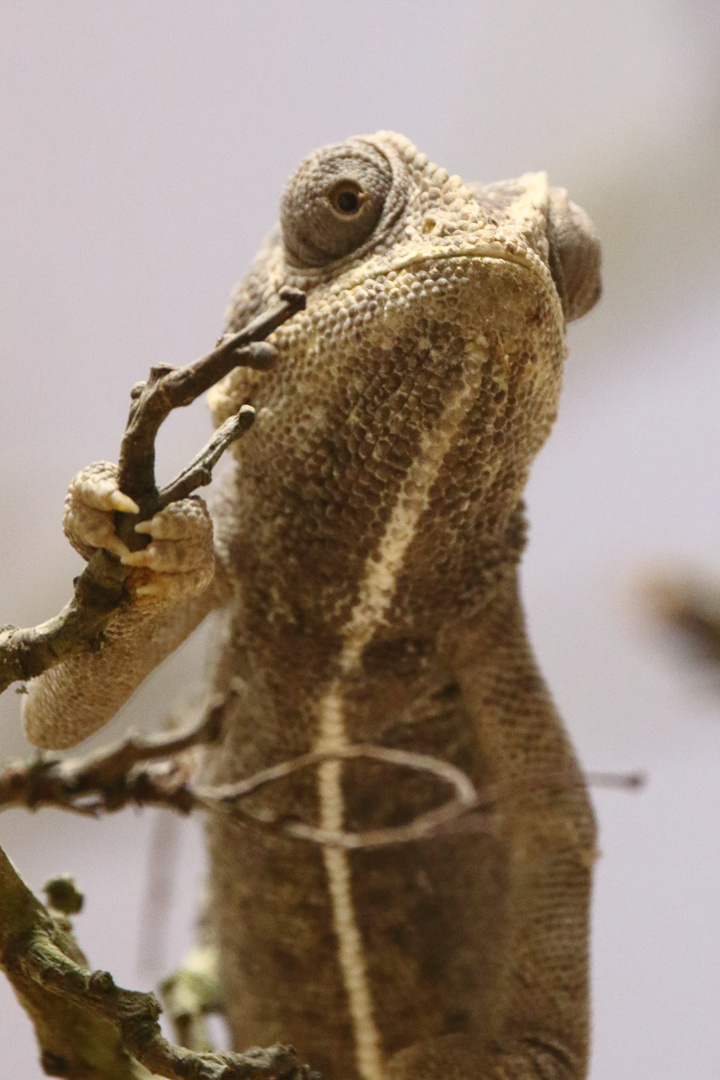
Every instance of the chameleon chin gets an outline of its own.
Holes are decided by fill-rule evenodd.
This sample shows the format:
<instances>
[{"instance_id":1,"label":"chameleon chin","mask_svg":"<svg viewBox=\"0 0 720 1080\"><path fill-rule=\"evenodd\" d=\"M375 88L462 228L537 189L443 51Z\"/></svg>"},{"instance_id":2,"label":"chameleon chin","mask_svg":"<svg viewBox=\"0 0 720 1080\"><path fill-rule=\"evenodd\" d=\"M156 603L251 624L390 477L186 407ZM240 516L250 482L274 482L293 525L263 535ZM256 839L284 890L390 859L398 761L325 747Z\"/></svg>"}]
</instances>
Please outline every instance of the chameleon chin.
<instances>
[{"instance_id":1,"label":"chameleon chin","mask_svg":"<svg viewBox=\"0 0 720 1080\"><path fill-rule=\"evenodd\" d=\"M146 526L152 541L142 552L127 553L131 599L111 623L100 651L66 661L34 681L25 712L28 737L45 747L71 746L107 721L143 678L213 609L223 609L213 653L213 693L237 688L220 743L206 753L205 779L225 783L311 750L334 751L361 742L435 755L459 767L494 801L479 825L421 841L356 852L251 832L216 814L210 822L211 920L219 951L223 992L235 1046L288 1042L329 1080L582 1080L588 1057L588 906L595 847L594 821L580 770L528 645L516 578L525 535L522 494L532 460L552 427L561 386L566 323L590 310L600 294L598 241L589 218L541 173L485 186L447 175L400 135L383 132L317 150L300 165L281 196L280 221L232 298L228 327L237 329L291 284L307 292L307 307L272 334L282 359L270 372L237 369L209 394L217 423L248 402L258 410L257 423L235 447L236 469L210 516L199 498L170 505ZM334 830L360 831L405 823L442 801L446 792L434 777L373 759L328 760L254 796L254 807ZM65 532L86 557L98 546L118 550L111 515L118 496L115 466L99 462L75 477L66 503Z\"/></svg>"}]
</instances>

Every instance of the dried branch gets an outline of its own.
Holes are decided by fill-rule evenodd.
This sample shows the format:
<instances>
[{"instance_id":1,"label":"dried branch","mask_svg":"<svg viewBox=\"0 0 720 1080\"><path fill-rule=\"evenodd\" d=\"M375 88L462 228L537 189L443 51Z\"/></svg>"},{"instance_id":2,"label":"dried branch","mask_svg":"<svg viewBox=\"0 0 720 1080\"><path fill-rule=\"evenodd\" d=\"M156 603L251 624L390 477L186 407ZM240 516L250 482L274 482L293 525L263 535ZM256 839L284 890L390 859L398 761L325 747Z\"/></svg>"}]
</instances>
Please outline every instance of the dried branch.
<instances>
[{"instance_id":1,"label":"dried branch","mask_svg":"<svg viewBox=\"0 0 720 1080\"><path fill-rule=\"evenodd\" d=\"M310 1080L309 1068L300 1065L292 1049L278 1045L265 1049L252 1049L245 1053L200 1053L170 1044L161 1034L158 1019L162 1009L154 995L119 988L107 971L91 971L64 918L54 918L24 883L0 848L0 963L35 1027L45 1074L76 1080L149 1080L157 1076L175 1080Z\"/></svg>"},{"instance_id":2,"label":"dried branch","mask_svg":"<svg viewBox=\"0 0 720 1080\"><path fill-rule=\"evenodd\" d=\"M253 424L255 417L255 410L250 405L243 405L235 415L227 419L216 431L206 445L177 476L174 480L159 491L156 500L158 509L185 498L199 487L209 484L212 479L212 470L228 446L242 436Z\"/></svg>"},{"instance_id":3,"label":"dried branch","mask_svg":"<svg viewBox=\"0 0 720 1080\"><path fill-rule=\"evenodd\" d=\"M119 488L138 503L141 520L149 519L159 509L209 481L213 466L229 443L245 432L252 422L253 410L245 406L236 417L226 422L184 471L162 491L157 490L154 473L154 443L159 427L173 409L186 406L240 364L263 370L273 365L278 351L263 339L305 305L305 296L297 290L286 288L281 290L279 303L253 320L239 333L225 336L211 353L183 368L154 367L146 383L137 384L132 393L132 404L120 451ZM33 678L68 657L98 646L105 627L123 600L128 569L114 556L100 550L93 555L82 574L76 579L73 598L57 616L35 627L22 629L12 626L0 627L0 693L14 682ZM132 550L144 545L149 539L134 532L135 515L119 514L118 533Z\"/></svg>"},{"instance_id":4,"label":"dried branch","mask_svg":"<svg viewBox=\"0 0 720 1080\"><path fill-rule=\"evenodd\" d=\"M200 787L192 782L194 763L184 752L218 738L231 697L212 702L200 724L184 733L142 738L131 737L113 747L78 759L43 755L32 761L12 764L0 773L0 807L23 806L29 809L50 806L89 816L116 811L129 804L162 806L187 815L194 810L228 813L241 824L258 830L322 845L365 850L394 844L414 842L460 830L486 831L492 828L491 813L501 802L538 792L537 777L480 794L464 771L435 756L361 743L331 752L311 752L265 769L233 784ZM243 800L268 785L328 760L367 759L427 773L455 790L452 799L402 825L357 832L327 830L292 819L272 818L252 812L242 805ZM645 780L640 773L588 773L586 779L593 785L629 790L641 788ZM564 775L546 778L543 787L566 786L576 779Z\"/></svg>"},{"instance_id":5,"label":"dried branch","mask_svg":"<svg viewBox=\"0 0 720 1080\"><path fill-rule=\"evenodd\" d=\"M154 473L154 444L159 427L172 410L188 405L236 367L243 366L264 370L272 366L277 358L277 350L263 340L295 313L305 307L305 294L286 286L281 290L279 303L254 319L238 333L224 336L215 349L204 357L182 368L177 369L164 365L153 368L147 382L137 384L133 391L133 399L119 457L120 489L139 504L144 517L153 511L152 501L156 493Z\"/></svg>"},{"instance_id":6,"label":"dried branch","mask_svg":"<svg viewBox=\"0 0 720 1080\"><path fill-rule=\"evenodd\" d=\"M468 775L452 764L430 755L366 744L359 744L332 751L312 752L257 772L253 776L233 784L193 789L199 804L206 810L217 811L225 808L238 820L250 825L321 845L351 849L368 849L425 839L446 832L449 826L470 811L481 811L487 808L487 800L481 799ZM442 806L417 816L407 824L360 832L330 831L293 820L259 818L240 805L240 801L268 784L276 782L304 769L316 766L327 760L346 760L359 758L370 759L427 773L454 788L455 796Z\"/></svg>"},{"instance_id":7,"label":"dried branch","mask_svg":"<svg viewBox=\"0 0 720 1080\"><path fill-rule=\"evenodd\" d=\"M440 759L421 754L367 745L352 746L333 752L310 753L259 772L238 784L200 787L191 784L192 762L182 757L182 752L206 740L213 721L177 737L157 737L146 740L131 738L108 750L79 759L40 755L34 761L13 763L0 773L0 807L21 806L31 810L49 806L92 817L122 809L129 804L162 806L187 815L194 810L225 812L250 827L316 843L353 848L368 848L420 839L436 834L471 809L477 810L481 801L465 772ZM455 788L456 798L405 825L360 833L330 832L293 820L272 820L257 816L240 805L243 799L272 783L329 759L367 758L430 773Z\"/></svg>"},{"instance_id":8,"label":"dried branch","mask_svg":"<svg viewBox=\"0 0 720 1080\"><path fill-rule=\"evenodd\" d=\"M64 758L57 755L39 754L32 761L12 763L0 773L0 807L21 806L32 810L48 805L92 817L118 810L130 804L165 806L187 814L200 804L188 784L192 766L181 757L187 749L216 739L226 705L224 701L212 704L199 724L188 731L140 738L132 735L115 745L80 758ZM162 762L159 768L139 767L157 761Z\"/></svg>"}]
</instances>

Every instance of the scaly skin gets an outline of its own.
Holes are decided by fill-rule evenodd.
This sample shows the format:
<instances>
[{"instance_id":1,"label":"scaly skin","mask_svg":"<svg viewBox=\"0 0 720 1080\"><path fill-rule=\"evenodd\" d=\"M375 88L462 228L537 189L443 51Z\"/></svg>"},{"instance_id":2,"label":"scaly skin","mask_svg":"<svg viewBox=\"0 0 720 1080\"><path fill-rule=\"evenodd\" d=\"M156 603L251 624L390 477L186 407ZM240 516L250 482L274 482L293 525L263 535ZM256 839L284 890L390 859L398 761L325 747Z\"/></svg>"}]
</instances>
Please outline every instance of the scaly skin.
<instances>
[{"instance_id":1,"label":"scaly skin","mask_svg":"<svg viewBox=\"0 0 720 1080\"><path fill-rule=\"evenodd\" d=\"M253 430L236 446L237 474L222 503L214 583L193 599L157 582L118 617L101 652L42 677L27 706L27 723L42 745L67 744L59 720L71 701L86 734L116 710L120 671L137 670L137 682L212 607L224 604L226 619L217 650L215 689L240 688L220 746L206 763L210 777L223 782L308 751L366 742L430 753L452 761L497 797L492 813L461 831L413 844L353 853L251 834L218 815L210 823L212 910L230 1024L237 1045L286 1041L331 1080L581 1080L588 1066L587 919L595 836L592 815L575 757L532 658L517 592L517 566L524 542L522 492L532 460L552 426L561 385L565 322L588 311L599 295L599 249L589 219L541 174L487 187L467 185L432 165L403 137L384 133L317 151L291 178L283 199L280 224L235 295L229 325L237 328L289 283L307 291L307 309L273 334L283 361L271 372L236 371L210 394L218 423L247 400L259 410ZM326 763L255 796L255 805L335 829L357 830L405 822L445 797L432 778L367 760ZM185 565L150 553L141 572L150 576ZM202 545L198 523L187 527L185 545L195 556ZM72 523L84 516L77 498L68 512Z\"/></svg>"}]
</instances>

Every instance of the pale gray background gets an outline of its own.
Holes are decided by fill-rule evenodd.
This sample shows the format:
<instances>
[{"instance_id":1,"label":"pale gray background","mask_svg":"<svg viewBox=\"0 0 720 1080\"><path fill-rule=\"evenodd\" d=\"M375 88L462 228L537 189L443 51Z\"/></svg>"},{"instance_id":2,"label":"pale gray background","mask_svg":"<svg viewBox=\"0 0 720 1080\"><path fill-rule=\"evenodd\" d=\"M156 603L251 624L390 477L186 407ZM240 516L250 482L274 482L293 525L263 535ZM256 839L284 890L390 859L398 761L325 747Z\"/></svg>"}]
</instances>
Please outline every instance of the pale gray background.
<instances>
[{"instance_id":1,"label":"pale gray background","mask_svg":"<svg viewBox=\"0 0 720 1080\"><path fill-rule=\"evenodd\" d=\"M713 0L543 0L433 0L261 2L238 0L4 0L0 17L1 176L0 620L26 625L47 617L62 604L80 564L60 533L61 506L68 480L81 465L116 455L130 387L156 361L185 362L205 351L219 331L225 297L275 217L279 192L289 171L312 147L350 135L390 127L408 134L432 159L469 179L492 180L543 167L592 213L605 243L606 293L601 307L571 332L566 391L557 428L536 466L528 496L533 532L523 575L532 635L548 679L588 768L646 768L652 782L641 795L596 792L603 841L595 904L593 1080L710 1080L720 1075L720 789L720 682L683 661L632 605L633 587L650 567L685 564L720 573L718 471L720 160L719 8ZM109 967L124 985L149 988L189 942L202 867L198 826L131 812L96 824L48 813L2 815L1 838L33 887L57 871L71 870L89 893L78 931L95 965ZM170 700L198 683L199 648L191 646L101 737L106 740L129 724L161 718ZM25 1080L40 1076L28 1023L3 984L0 991L0 1075ZM203 404L173 419L163 443L162 472L168 477L203 441L209 427ZM166 939L154 945L138 931L151 861L174 897ZM13 692L0 702L3 757L24 751ZM176 859L157 860L175 844Z\"/></svg>"}]
</instances>

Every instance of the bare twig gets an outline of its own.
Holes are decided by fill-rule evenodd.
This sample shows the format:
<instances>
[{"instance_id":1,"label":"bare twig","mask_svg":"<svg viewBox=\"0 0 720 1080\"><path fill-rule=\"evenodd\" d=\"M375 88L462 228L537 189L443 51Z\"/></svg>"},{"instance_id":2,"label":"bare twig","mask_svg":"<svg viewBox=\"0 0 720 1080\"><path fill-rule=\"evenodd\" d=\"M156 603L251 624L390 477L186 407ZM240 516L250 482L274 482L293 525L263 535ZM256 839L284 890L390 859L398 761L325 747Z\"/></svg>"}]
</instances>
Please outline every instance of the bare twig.
<instances>
[{"instance_id":1,"label":"bare twig","mask_svg":"<svg viewBox=\"0 0 720 1080\"><path fill-rule=\"evenodd\" d=\"M198 488L211 482L213 468L228 446L239 438L251 427L255 417L255 410L250 405L243 405L235 415L227 419L216 431L206 445L178 475L174 480L158 492L157 507L159 509L186 497Z\"/></svg>"},{"instance_id":2,"label":"bare twig","mask_svg":"<svg viewBox=\"0 0 720 1080\"><path fill-rule=\"evenodd\" d=\"M368 744L353 745L330 752L311 752L260 771L236 783L203 787L192 783L193 761L182 754L193 747L218 739L225 711L232 698L213 702L201 723L187 732L141 739L131 737L111 748L79 759L42 756L31 762L13 764L0 774L0 808L19 804L30 809L48 805L92 817L118 810L129 804L162 806L186 814L194 810L228 813L240 823L262 831L327 846L364 850L422 840L457 831L489 831L492 827L491 813L508 799L525 797L544 789L568 787L579 780L566 774L544 778L541 783L537 777L479 793L464 771L435 756ZM294 819L268 817L243 807L243 800L269 785L328 760L366 759L426 773L454 789L453 798L399 826L354 832L325 830ZM635 791L645 783L641 773L587 773L586 780L593 785Z\"/></svg>"},{"instance_id":3,"label":"bare twig","mask_svg":"<svg viewBox=\"0 0 720 1080\"><path fill-rule=\"evenodd\" d=\"M322 845L352 849L367 849L424 839L444 832L450 824L471 811L485 809L486 801L481 799L467 774L455 766L435 756L378 746L359 744L328 752L312 752L260 771L239 783L206 788L194 788L199 805L208 810L216 811L224 808L242 822ZM327 760L346 760L359 758L368 759L427 773L454 788L456 796L442 806L417 816L406 825L356 832L326 830L297 821L271 820L256 817L240 805L241 800L263 787L304 769L316 766Z\"/></svg>"},{"instance_id":4,"label":"bare twig","mask_svg":"<svg viewBox=\"0 0 720 1080\"><path fill-rule=\"evenodd\" d=\"M154 475L154 441L160 426L171 410L188 405L221 378L240 365L263 369L273 365L278 351L263 339L306 304L301 292L288 288L281 290L279 303L250 322L240 333L225 336L210 354L183 368L154 367L146 383L140 383L133 389L133 399L120 453L120 489L140 505L141 521L150 518L158 509L209 481L212 467L228 444L247 430L252 422L252 410L245 406L235 418L225 423L203 450L173 482L158 493ZM36 627L21 629L11 625L0 628L0 693L14 682L30 679L73 655L97 647L106 625L124 599L124 586L128 571L114 555L98 550L76 580L73 598L58 615ZM131 549L147 543L148 538L134 532L135 515L121 514L118 520L118 532Z\"/></svg>"},{"instance_id":5,"label":"bare twig","mask_svg":"<svg viewBox=\"0 0 720 1080\"><path fill-rule=\"evenodd\" d=\"M182 368L176 369L165 365L153 368L147 381L136 386L119 457L120 489L137 502L144 514L150 512L146 505L156 494L154 472L154 443L159 427L173 409L188 405L237 366L247 366L264 370L274 364L278 350L264 342L265 338L305 305L305 294L285 286L281 291L278 303L254 319L240 332L223 337L215 349L204 357Z\"/></svg>"},{"instance_id":6,"label":"bare twig","mask_svg":"<svg viewBox=\"0 0 720 1080\"><path fill-rule=\"evenodd\" d=\"M642 772L589 771L585 775L587 783L592 787L629 791L638 791L647 784L647 776Z\"/></svg>"},{"instance_id":7,"label":"bare twig","mask_svg":"<svg viewBox=\"0 0 720 1080\"><path fill-rule=\"evenodd\" d=\"M310 753L259 772L238 784L198 787L191 783L192 763L182 758L181 752L208 739L200 727L180 736L140 740L131 738L111 749L79 759L39 756L35 761L12 764L0 774L0 807L21 806L33 810L47 805L92 817L122 809L128 804L161 806L186 814L194 810L226 812L250 827L316 843L349 848L368 848L420 839L439 833L454 820L480 805L479 797L465 772L436 757L381 747L360 745L326 753ZM426 772L455 787L456 796L450 802L413 820L407 825L358 833L331 833L297 821L273 820L258 816L240 805L243 799L262 788L328 759L367 758Z\"/></svg>"},{"instance_id":8,"label":"bare twig","mask_svg":"<svg viewBox=\"0 0 720 1080\"><path fill-rule=\"evenodd\" d=\"M41 754L32 761L13 763L0 773L0 807L23 806L28 809L52 806L87 816L118 810L129 804L161 805L187 814L200 804L189 786L190 764L182 760L183 751L217 738L225 703L212 703L200 724L186 732L139 738L132 735L116 745L81 758L70 758ZM139 766L158 761L163 764L158 768Z\"/></svg>"}]
</instances>

